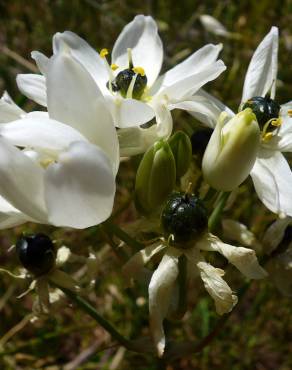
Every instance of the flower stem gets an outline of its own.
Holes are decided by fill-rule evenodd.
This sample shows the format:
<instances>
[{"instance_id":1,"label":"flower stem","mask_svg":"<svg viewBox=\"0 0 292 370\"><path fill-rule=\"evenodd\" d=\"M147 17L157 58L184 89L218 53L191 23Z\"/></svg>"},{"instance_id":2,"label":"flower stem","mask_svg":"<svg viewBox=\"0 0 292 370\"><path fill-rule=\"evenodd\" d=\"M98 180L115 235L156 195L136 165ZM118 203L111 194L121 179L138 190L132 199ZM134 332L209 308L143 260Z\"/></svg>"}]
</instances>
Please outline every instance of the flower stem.
<instances>
[{"instance_id":1,"label":"flower stem","mask_svg":"<svg viewBox=\"0 0 292 370\"><path fill-rule=\"evenodd\" d=\"M216 229L219 223L221 218L221 214L225 206L227 201L230 194L230 192L221 192L218 199L217 203L211 215L210 215L208 223L208 227L210 232L214 232Z\"/></svg>"},{"instance_id":2,"label":"flower stem","mask_svg":"<svg viewBox=\"0 0 292 370\"><path fill-rule=\"evenodd\" d=\"M113 338L126 348L130 350L133 350L131 341L122 336L108 321L101 316L91 304L75 293L70 290L67 289L60 286L57 287L64 292L71 300L73 302L80 308L88 314L109 333L110 333Z\"/></svg>"},{"instance_id":3,"label":"flower stem","mask_svg":"<svg viewBox=\"0 0 292 370\"><path fill-rule=\"evenodd\" d=\"M118 226L110 221L109 220L102 224L103 225L109 234L114 235L118 238L124 242L129 246L136 252L144 248L144 245L133 238L127 233Z\"/></svg>"}]
</instances>

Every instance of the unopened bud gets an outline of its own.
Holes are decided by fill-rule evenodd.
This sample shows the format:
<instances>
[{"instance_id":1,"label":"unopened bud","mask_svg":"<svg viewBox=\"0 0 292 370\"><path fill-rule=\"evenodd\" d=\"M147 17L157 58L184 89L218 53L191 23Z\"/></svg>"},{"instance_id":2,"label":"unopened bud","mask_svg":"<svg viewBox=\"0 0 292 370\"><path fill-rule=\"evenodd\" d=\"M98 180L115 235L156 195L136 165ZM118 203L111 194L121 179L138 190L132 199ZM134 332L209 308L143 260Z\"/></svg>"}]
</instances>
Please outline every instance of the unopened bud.
<instances>
[{"instance_id":1,"label":"unopened bud","mask_svg":"<svg viewBox=\"0 0 292 370\"><path fill-rule=\"evenodd\" d=\"M144 155L141 161L137 172L135 188L135 201L136 207L141 213L150 214L163 204L163 203L175 186L176 172L175 160L170 147L166 141L160 140L151 147L148 150Z\"/></svg>"},{"instance_id":2,"label":"unopened bud","mask_svg":"<svg viewBox=\"0 0 292 370\"><path fill-rule=\"evenodd\" d=\"M185 133L181 131L177 131L169 140L169 144L175 159L176 167L176 175L177 179L178 179L184 175L188 169L191 161L192 153L192 147L190 139Z\"/></svg>"},{"instance_id":3,"label":"unopened bud","mask_svg":"<svg viewBox=\"0 0 292 370\"><path fill-rule=\"evenodd\" d=\"M227 117L225 112L222 113L208 144L203 159L202 168L205 181L211 185L214 189L225 191L231 191L241 184L248 176L255 162L260 143L260 130L255 116L251 109L247 108L230 119L226 122Z\"/></svg>"}]
</instances>

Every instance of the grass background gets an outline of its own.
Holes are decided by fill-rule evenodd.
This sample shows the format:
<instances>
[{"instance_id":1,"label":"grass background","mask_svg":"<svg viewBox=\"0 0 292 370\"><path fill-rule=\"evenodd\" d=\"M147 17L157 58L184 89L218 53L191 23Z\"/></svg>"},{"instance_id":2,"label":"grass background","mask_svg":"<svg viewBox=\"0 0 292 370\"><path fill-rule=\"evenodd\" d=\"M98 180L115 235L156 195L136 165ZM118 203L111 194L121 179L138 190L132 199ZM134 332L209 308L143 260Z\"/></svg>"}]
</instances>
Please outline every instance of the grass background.
<instances>
[{"instance_id":1,"label":"grass background","mask_svg":"<svg viewBox=\"0 0 292 370\"><path fill-rule=\"evenodd\" d=\"M292 53L292 0L274 1L263 0L253 1L194 1L190 0L128 1L63 0L45 1L0 0L0 92L8 90L17 103L27 110L40 109L35 104L29 101L18 92L15 81L16 73L28 73L33 66L29 53L33 50L39 50L51 56L51 41L54 33L69 30L76 32L98 50L104 47L111 48L121 29L137 14L151 14L158 23L165 50L165 62L163 67L165 71L205 44L222 42L224 46L221 56L229 69L206 88L232 108L237 109L240 99L245 74L251 55L260 41L274 24L280 28L279 66L277 98L280 104L291 100L292 90L291 57ZM152 369L226 369L287 370L292 368L291 323L291 299L281 296L270 279L252 284L243 301L237 308L211 345L191 358L182 358L174 363L162 364L153 356L144 356L127 352L118 347L107 348L111 343L106 333L84 314L72 306L66 305L57 313L36 324L27 324L7 341L0 352L0 369ZM94 227L81 232L37 225L29 224L0 232L0 265L16 272L18 265L15 256L7 250L23 232L43 231L49 233L53 238L60 239L77 253L84 254L89 245L99 252L100 265L95 290L89 297L98 309L125 334L136 336L147 335L147 293L145 287L138 285L134 301L125 291L120 274L121 263L113 251L104 246L105 235L99 227ZM217 319L212 301L200 285L190 288L189 311L183 321L170 324L169 333L172 338L200 340L211 330ZM30 312L32 301L31 295L20 300L16 298L26 287L0 274L0 337L13 328ZM266 225L274 218L256 199L248 181L229 215L244 222L253 229L260 239ZM130 197L135 176L135 165L131 162L122 165L118 179L119 186L115 206L118 210ZM226 39L209 34L203 28L199 20L200 14L210 14L220 20L228 30L239 34L241 39ZM136 214L130 202L128 207L116 217L117 222L124 224L132 220ZM244 283L242 277L231 269L226 276L235 291ZM176 112L174 122L182 127L191 123L192 119L184 113ZM27 69L26 60L32 63Z\"/></svg>"}]
</instances>

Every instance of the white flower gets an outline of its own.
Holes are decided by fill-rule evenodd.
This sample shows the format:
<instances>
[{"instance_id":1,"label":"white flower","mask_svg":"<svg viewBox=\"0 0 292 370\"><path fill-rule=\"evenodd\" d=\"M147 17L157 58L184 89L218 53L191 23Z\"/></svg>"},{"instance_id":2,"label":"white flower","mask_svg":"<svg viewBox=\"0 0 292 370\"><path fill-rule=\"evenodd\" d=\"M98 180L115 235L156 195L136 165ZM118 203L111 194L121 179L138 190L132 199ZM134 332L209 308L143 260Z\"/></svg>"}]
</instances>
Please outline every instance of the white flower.
<instances>
[{"instance_id":1,"label":"white flower","mask_svg":"<svg viewBox=\"0 0 292 370\"><path fill-rule=\"evenodd\" d=\"M17 108L9 101L0 105L0 121L5 122L9 108L11 122L0 124L0 174L1 178L0 189L0 227L13 226L27 220L77 228L85 228L102 222L111 215L115 192L115 178L119 163L119 148L117 134L103 97L89 73L71 56L70 51L60 49L46 64L46 86L48 106L48 112L34 112L26 114Z\"/></svg>"},{"instance_id":2,"label":"white flower","mask_svg":"<svg viewBox=\"0 0 292 370\"><path fill-rule=\"evenodd\" d=\"M278 214L292 216L292 173L288 163L281 152L292 152L292 101L280 106L279 117L274 117L264 124L262 131L262 137L260 149L254 166L251 172L251 176L258 196L268 209ZM252 58L247 71L244 84L242 100L242 105L251 103L252 98L257 97L266 97L269 93L271 99L274 100L277 74L278 38L278 29L273 26L271 30L264 38L257 48ZM203 93L203 98L209 111L205 112L202 121L214 127L216 123L216 116L219 117L218 111L223 110L227 112L230 116L235 115L228 108L220 103L209 94ZM194 113L198 119L203 117Z\"/></svg>"},{"instance_id":3,"label":"white flower","mask_svg":"<svg viewBox=\"0 0 292 370\"><path fill-rule=\"evenodd\" d=\"M221 315L230 312L237 302L237 298L228 285L223 279L224 271L214 267L210 264L206 262L200 251L215 251L221 254L242 273L247 277L253 279L259 279L266 276L266 272L258 263L255 253L252 249L241 247L237 247L224 243L215 236L209 233L205 233L190 249L177 249L168 245L167 241L158 242L136 253L124 266L123 271L127 279L132 278L139 278L143 270L144 265L151 260L153 256L162 251L164 255L159 265L153 274L149 286L149 305L150 327L155 345L157 350L158 356L162 357L165 347L165 336L163 328L163 320L167 317L171 302L179 270L178 266L179 256L186 255L188 262L188 272L189 276L200 275L206 289L213 299L214 299L217 313Z\"/></svg>"},{"instance_id":4,"label":"white flower","mask_svg":"<svg viewBox=\"0 0 292 370\"><path fill-rule=\"evenodd\" d=\"M223 62L217 58L222 46L210 44L205 46L190 56L184 61L160 76L159 75L163 60L163 49L155 21L149 16L138 15L124 28L114 44L110 65L107 61L107 49L102 49L100 54L74 33L67 31L55 34L53 41L53 50L55 54L66 45L70 50L72 57L80 63L91 75L106 99L117 127L124 128L142 125L156 116L157 125L150 129L134 128L134 134L127 133L126 141L121 135L121 146L124 154L141 152L145 151L148 147L148 142L153 143L153 137L157 139L170 136L172 129L172 121L170 110L176 108L200 89L203 85L219 76L226 68ZM32 56L35 60L43 76L39 75L18 75L17 81L20 89L24 94L41 104L46 105L46 92L45 83L48 59L43 54L33 51ZM119 73L127 70L134 74L128 87L123 93L116 79ZM142 95L135 99L135 81L142 78L147 77L147 86L142 88ZM141 142L139 147L136 145L138 135Z\"/></svg>"}]
</instances>

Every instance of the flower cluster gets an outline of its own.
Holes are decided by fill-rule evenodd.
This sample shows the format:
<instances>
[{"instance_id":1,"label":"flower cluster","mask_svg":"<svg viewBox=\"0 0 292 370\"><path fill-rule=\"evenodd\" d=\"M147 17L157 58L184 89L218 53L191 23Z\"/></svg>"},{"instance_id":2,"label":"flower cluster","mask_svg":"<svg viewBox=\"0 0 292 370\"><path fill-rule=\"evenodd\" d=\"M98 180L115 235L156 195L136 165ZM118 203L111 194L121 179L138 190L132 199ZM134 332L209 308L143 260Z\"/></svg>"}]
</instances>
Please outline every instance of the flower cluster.
<instances>
[{"instance_id":1,"label":"flower cluster","mask_svg":"<svg viewBox=\"0 0 292 370\"><path fill-rule=\"evenodd\" d=\"M162 357L167 345L162 322L179 310L179 296L187 293L180 284L180 275L184 274L186 283L199 277L215 302L216 312L221 315L230 312L237 301L237 297L223 278L224 270L213 266L209 261L209 252L218 252L249 279L260 279L268 274L259 264L255 253L261 244L247 228L235 220L222 220L223 238L234 240L245 247L225 243L214 234L230 192L236 198L236 190L250 175L259 198L268 209L284 219L272 232L283 234L292 216L292 172L282 152L292 152L292 102L281 105L275 100L278 48L278 29L274 26L257 48L252 58L245 78L242 100L236 113L201 88L218 77L227 68L218 57L223 45L206 45L166 72L162 73L163 47L155 21L149 16L138 15L122 31L112 49L111 55L105 47L98 52L75 33L67 31L53 36L53 52L50 58L35 50L31 53L41 74L21 74L17 76L17 84L21 92L42 107L40 111L26 112L16 105L6 91L0 101L0 229L31 222L82 229L103 223L110 217L114 204L117 175L121 158L142 154L133 188L135 205L140 216L139 230L150 234L146 245L129 259L123 267L123 273L128 281L140 278L145 282L149 278L149 304L150 328L158 355ZM21 278L32 278L30 289L37 288L39 295L39 312L48 312L50 304L49 283L76 293L80 288L74 279L59 268L66 262L77 261L86 264L92 281L97 268L93 253L88 258L74 255L64 246L57 251L49 237L38 234L24 237L16 245L18 257L26 272ZM175 109L183 109L208 129L195 132L192 137L174 127L171 111ZM228 37L236 37L209 17L203 15L201 20L208 31ZM144 265L154 261L159 262L155 269L147 270Z\"/></svg>"}]
</instances>

